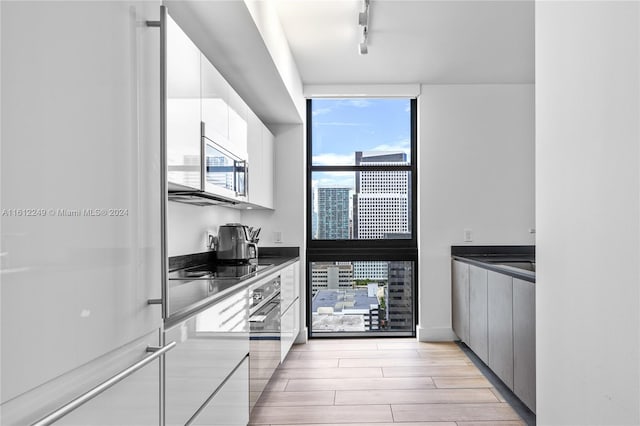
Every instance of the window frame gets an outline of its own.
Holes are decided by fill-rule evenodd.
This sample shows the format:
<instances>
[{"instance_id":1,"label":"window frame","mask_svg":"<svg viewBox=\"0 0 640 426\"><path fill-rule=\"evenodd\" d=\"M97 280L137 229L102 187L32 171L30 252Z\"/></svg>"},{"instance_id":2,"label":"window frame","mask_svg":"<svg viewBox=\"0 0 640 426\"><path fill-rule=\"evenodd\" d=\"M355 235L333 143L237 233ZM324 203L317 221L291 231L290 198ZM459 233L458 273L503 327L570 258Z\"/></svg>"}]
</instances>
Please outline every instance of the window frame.
<instances>
[{"instance_id":1,"label":"window frame","mask_svg":"<svg viewBox=\"0 0 640 426\"><path fill-rule=\"evenodd\" d=\"M307 150L306 161L306 185L307 189L306 204L306 216L307 220L306 233L307 251L330 249L335 250L352 249L368 249L373 247L382 249L405 248L417 248L417 118L417 98L409 98L410 104L410 165L370 165L366 166L348 165L313 165L313 149L312 103L313 99L309 98L306 102L306 117L307 121L306 136L306 146ZM410 173L410 201L411 238L405 239L357 239L325 240L313 239L312 230L313 202L312 197L313 193L312 176L314 172L357 172L361 171L404 171ZM381 99L376 96L371 99Z\"/></svg>"},{"instance_id":2,"label":"window frame","mask_svg":"<svg viewBox=\"0 0 640 426\"><path fill-rule=\"evenodd\" d=\"M419 316L418 306L419 296L419 280L417 236L418 214L417 196L418 192L417 155L417 98L410 98L410 165L360 166L339 166L313 165L312 130L312 99L306 99L306 150L306 191L306 275L307 281L306 322L308 338L366 338L387 336L392 337L416 336ZM414 322L412 331L368 332L349 333L345 332L323 333L312 333L312 262L359 261L413 261L413 284L412 305ZM312 178L313 172L328 172L387 171L406 171L410 173L409 203L411 226L411 239L363 239L323 240L313 239L312 230L313 218L313 195ZM344 99L349 99L354 97L345 96ZM377 99L381 97L370 97Z\"/></svg>"}]
</instances>

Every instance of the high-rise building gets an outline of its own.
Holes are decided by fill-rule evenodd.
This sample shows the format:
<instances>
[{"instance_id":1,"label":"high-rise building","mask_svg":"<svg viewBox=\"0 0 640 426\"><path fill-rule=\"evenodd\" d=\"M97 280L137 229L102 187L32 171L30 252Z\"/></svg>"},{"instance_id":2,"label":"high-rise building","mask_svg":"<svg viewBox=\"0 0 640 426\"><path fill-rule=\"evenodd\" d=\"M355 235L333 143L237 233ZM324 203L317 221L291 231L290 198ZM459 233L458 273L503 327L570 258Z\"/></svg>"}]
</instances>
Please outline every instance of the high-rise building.
<instances>
[{"instance_id":1,"label":"high-rise building","mask_svg":"<svg viewBox=\"0 0 640 426\"><path fill-rule=\"evenodd\" d=\"M388 328L391 330L399 330L401 331L412 330L414 322L413 313L413 262L407 261L390 261L388 264L388 287L387 308Z\"/></svg>"},{"instance_id":2,"label":"high-rise building","mask_svg":"<svg viewBox=\"0 0 640 426\"><path fill-rule=\"evenodd\" d=\"M315 190L312 190L311 193L312 198L311 207L312 205L311 212L312 227L311 230L313 240L318 238L318 212L315 206L316 192Z\"/></svg>"},{"instance_id":3,"label":"high-rise building","mask_svg":"<svg viewBox=\"0 0 640 426\"><path fill-rule=\"evenodd\" d=\"M317 189L318 197L318 232L317 239L337 240L350 238L349 205L349 198L350 188L340 187L320 187Z\"/></svg>"},{"instance_id":4,"label":"high-rise building","mask_svg":"<svg viewBox=\"0 0 640 426\"><path fill-rule=\"evenodd\" d=\"M326 289L331 290L341 290L353 287L353 265L349 262L312 262L312 296L316 294L318 290Z\"/></svg>"},{"instance_id":5,"label":"high-rise building","mask_svg":"<svg viewBox=\"0 0 640 426\"><path fill-rule=\"evenodd\" d=\"M353 233L355 239L379 239L404 237L410 234L411 205L410 176L407 171L358 171L356 175L356 187L353 199ZM407 154L403 152L356 152L355 165L407 165ZM386 280L388 276L388 267L387 262L359 262L354 274L356 279L367 279Z\"/></svg>"}]
</instances>

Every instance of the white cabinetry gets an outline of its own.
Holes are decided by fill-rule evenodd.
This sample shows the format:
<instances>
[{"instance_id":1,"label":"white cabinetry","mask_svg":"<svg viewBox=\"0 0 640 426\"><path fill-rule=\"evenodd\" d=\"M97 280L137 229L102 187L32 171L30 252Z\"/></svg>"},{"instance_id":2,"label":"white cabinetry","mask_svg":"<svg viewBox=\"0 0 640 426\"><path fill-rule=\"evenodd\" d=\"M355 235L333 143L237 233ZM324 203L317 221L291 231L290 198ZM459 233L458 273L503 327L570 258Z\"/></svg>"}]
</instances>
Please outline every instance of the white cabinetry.
<instances>
[{"instance_id":1,"label":"white cabinetry","mask_svg":"<svg viewBox=\"0 0 640 426\"><path fill-rule=\"evenodd\" d=\"M248 386L249 376L249 359L247 356L233 373L229 377L226 381L211 398L197 415L191 425L198 426L246 426L249 422L249 410L248 406L249 396L249 390Z\"/></svg>"},{"instance_id":2,"label":"white cabinetry","mask_svg":"<svg viewBox=\"0 0 640 426\"><path fill-rule=\"evenodd\" d=\"M209 193L219 199L242 203L237 206L243 208L248 203L254 207L273 208L273 173L274 137L243 100L185 33L169 15L167 19L167 107L167 149L168 179L171 191L183 193L170 198L187 203L186 192L204 197Z\"/></svg>"},{"instance_id":3,"label":"white cabinetry","mask_svg":"<svg viewBox=\"0 0 640 426\"><path fill-rule=\"evenodd\" d=\"M195 189L200 189L201 185L202 162L201 151L201 54L196 46L170 16L166 18L166 86L167 90L166 107L167 149L168 181ZM205 104L210 108L210 103Z\"/></svg>"},{"instance_id":4,"label":"white cabinetry","mask_svg":"<svg viewBox=\"0 0 640 426\"><path fill-rule=\"evenodd\" d=\"M159 358L155 360L132 374L56 422L56 426L70 425L79 426L94 425L98 424L102 426L141 425L160 425L160 402L158 396L160 391ZM123 355L120 353L105 357L103 369L112 369L114 364L122 362L118 359ZM128 362L132 365L136 361L152 355L145 351L145 346L138 346L137 351L133 352L135 356ZM152 346L158 346L159 333L155 332L148 340L147 345Z\"/></svg>"},{"instance_id":5,"label":"white cabinetry","mask_svg":"<svg viewBox=\"0 0 640 426\"><path fill-rule=\"evenodd\" d=\"M228 137L230 145L230 151L241 158L246 159L247 155L248 111L249 109L246 104L233 88L229 87L229 98L228 119L229 133Z\"/></svg>"},{"instance_id":6,"label":"white cabinetry","mask_svg":"<svg viewBox=\"0 0 640 426\"><path fill-rule=\"evenodd\" d=\"M204 136L239 158L246 159L247 155L248 120L247 115L249 110L246 104L205 56L200 53L201 73L202 77L201 98L202 115L201 119L205 126Z\"/></svg>"},{"instance_id":7,"label":"white cabinetry","mask_svg":"<svg viewBox=\"0 0 640 426\"><path fill-rule=\"evenodd\" d=\"M299 326L300 308L300 301L299 296L300 292L299 269L300 262L298 261L282 270L281 275L281 352L281 362L285 359L300 330Z\"/></svg>"},{"instance_id":8,"label":"white cabinetry","mask_svg":"<svg viewBox=\"0 0 640 426\"><path fill-rule=\"evenodd\" d=\"M250 171L249 194L249 203L254 206L273 209L274 185L274 136L253 112L248 110L248 154Z\"/></svg>"},{"instance_id":9,"label":"white cabinetry","mask_svg":"<svg viewBox=\"0 0 640 426\"><path fill-rule=\"evenodd\" d=\"M160 39L158 29L144 26L145 20L158 21L161 1L123 1L111 2L1 2L2 72L2 141L0 205L15 214L1 217L2 271L0 376L2 380L0 424L11 424L6 404L19 398L30 401L26 414L34 413L64 393L75 397L87 390L75 382L40 399L31 398L44 384L82 367L162 326L161 307L147 304L147 300L159 298L161 287L160 199L159 49Z\"/></svg>"},{"instance_id":10,"label":"white cabinetry","mask_svg":"<svg viewBox=\"0 0 640 426\"><path fill-rule=\"evenodd\" d=\"M211 413L212 407L205 408L215 393L219 393L224 381L228 383L233 374L245 374L243 364L249 352L248 304L249 292L246 288L214 304L210 307L165 331L165 342L176 341L179 345L166 355L165 368L166 425L183 425L200 411ZM248 381L244 381L244 389L238 391L247 398L238 400L236 405L243 407L241 411L248 412Z\"/></svg>"},{"instance_id":11,"label":"white cabinetry","mask_svg":"<svg viewBox=\"0 0 640 426\"><path fill-rule=\"evenodd\" d=\"M201 100L202 116L201 120L205 123L204 130L204 136L221 145L225 145L228 138L229 131L228 108L230 88L226 81L207 59L201 53L200 57L201 69Z\"/></svg>"}]
</instances>

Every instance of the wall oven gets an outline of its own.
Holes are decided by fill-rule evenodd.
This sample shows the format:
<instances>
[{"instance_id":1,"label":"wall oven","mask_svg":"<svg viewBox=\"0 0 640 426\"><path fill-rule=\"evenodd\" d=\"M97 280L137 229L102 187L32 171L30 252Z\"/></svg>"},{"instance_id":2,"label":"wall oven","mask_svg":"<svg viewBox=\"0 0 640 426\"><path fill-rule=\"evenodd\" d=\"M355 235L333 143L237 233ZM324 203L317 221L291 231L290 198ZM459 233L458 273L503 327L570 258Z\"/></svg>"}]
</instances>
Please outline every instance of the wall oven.
<instances>
[{"instance_id":1,"label":"wall oven","mask_svg":"<svg viewBox=\"0 0 640 426\"><path fill-rule=\"evenodd\" d=\"M250 299L250 313L249 317L250 327L249 381L250 387L250 410L252 410L274 372L280 364L281 351L280 332L280 316L281 312L280 303L280 277L278 276L253 289Z\"/></svg>"}]
</instances>

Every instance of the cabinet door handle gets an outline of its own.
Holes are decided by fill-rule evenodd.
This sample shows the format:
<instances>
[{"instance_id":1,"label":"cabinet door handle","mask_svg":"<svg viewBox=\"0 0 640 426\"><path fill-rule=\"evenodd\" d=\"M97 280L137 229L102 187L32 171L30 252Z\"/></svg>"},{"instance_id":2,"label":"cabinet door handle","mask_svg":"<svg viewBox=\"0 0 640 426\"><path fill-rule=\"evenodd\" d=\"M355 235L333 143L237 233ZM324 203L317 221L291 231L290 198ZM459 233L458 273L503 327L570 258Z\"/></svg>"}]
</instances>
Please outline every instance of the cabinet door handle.
<instances>
[{"instance_id":1,"label":"cabinet door handle","mask_svg":"<svg viewBox=\"0 0 640 426\"><path fill-rule=\"evenodd\" d=\"M167 62L166 49L167 41L166 20L167 10L165 6L160 6L160 19L157 21L146 21L146 27L159 28L160 36L160 89L160 144L159 148L160 152L160 191L161 195L160 208L160 232L161 248L160 252L161 272L161 300L153 299L149 300L148 304L158 304L162 305L162 314L163 318L167 318L169 314L167 304L162 302L167 300L168 292L168 287L167 283L168 275L167 255L168 251L167 244L167 232L164 225L167 219L168 187L167 178L168 170L166 153L167 149L167 123L166 119L167 113Z\"/></svg>"},{"instance_id":2,"label":"cabinet door handle","mask_svg":"<svg viewBox=\"0 0 640 426\"><path fill-rule=\"evenodd\" d=\"M174 341L161 348L153 347L147 347L147 352L151 352L151 354L112 377L103 382L84 394L80 396L35 422L32 426L46 426L51 424L60 419L95 397L99 395L132 374L158 358L175 347L178 344Z\"/></svg>"}]
</instances>

